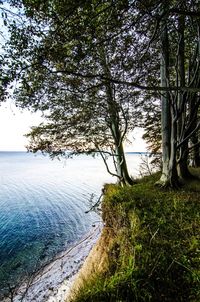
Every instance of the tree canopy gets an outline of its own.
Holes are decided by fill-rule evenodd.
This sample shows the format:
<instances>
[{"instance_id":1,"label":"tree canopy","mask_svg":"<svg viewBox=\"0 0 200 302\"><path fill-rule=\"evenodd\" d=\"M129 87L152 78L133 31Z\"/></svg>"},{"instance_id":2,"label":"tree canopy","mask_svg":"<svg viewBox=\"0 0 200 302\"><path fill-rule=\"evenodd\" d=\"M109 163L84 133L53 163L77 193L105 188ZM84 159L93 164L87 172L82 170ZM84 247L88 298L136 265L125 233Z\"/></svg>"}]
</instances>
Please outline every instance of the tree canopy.
<instances>
[{"instance_id":1,"label":"tree canopy","mask_svg":"<svg viewBox=\"0 0 200 302\"><path fill-rule=\"evenodd\" d=\"M18 106L43 111L48 123L34 127L29 135L31 139L29 149L33 151L41 150L56 155L68 149L75 153L100 152L104 160L106 152L113 156L116 171L111 173L116 175L121 183L133 184L127 169L123 146L123 142L128 132L138 125L146 127L146 137L158 152L162 137L163 170L160 185L178 186L178 179L189 177L188 162L190 149L195 150L198 163L199 147L198 133L200 126L199 120L200 54L200 17L199 2L195 0L169 1L126 1L122 0L110 1L81 1L57 0L41 1L9 1L10 4L20 11L21 22L9 23L10 39L6 47L6 54L4 58L10 82L15 81L13 96Z\"/></svg>"}]
</instances>

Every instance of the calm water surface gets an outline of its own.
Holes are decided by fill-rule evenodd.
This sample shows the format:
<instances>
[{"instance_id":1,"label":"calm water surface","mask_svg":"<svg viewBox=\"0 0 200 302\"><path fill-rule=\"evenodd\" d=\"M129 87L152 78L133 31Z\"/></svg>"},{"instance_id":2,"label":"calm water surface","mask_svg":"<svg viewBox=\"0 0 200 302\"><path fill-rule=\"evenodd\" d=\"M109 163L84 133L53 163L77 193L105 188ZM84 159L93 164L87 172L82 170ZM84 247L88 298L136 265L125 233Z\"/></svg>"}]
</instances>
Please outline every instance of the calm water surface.
<instances>
[{"instance_id":1,"label":"calm water surface","mask_svg":"<svg viewBox=\"0 0 200 302\"><path fill-rule=\"evenodd\" d=\"M100 158L94 158L86 156L82 156L71 159L59 161L50 159L41 155L36 156L32 154L23 152L0 152L0 295L7 288L8 284L15 284L49 261L60 251L71 245L82 237L91 227L94 223L100 219L96 212L85 213L91 206L90 199L92 193L94 196L94 202L100 195L103 184L107 182L113 182L117 181L108 174ZM127 154L127 158L130 168L130 173L134 176L138 175L140 156L131 154Z\"/></svg>"}]
</instances>

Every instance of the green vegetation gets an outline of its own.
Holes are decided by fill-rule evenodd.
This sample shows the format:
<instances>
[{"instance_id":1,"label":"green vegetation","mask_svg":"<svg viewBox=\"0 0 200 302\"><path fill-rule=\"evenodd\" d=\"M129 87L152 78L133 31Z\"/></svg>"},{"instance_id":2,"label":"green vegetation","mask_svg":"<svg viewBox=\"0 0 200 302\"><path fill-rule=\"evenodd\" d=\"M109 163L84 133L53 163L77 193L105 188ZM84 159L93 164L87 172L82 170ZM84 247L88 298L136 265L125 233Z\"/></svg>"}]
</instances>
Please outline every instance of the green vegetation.
<instances>
[{"instance_id":1,"label":"green vegetation","mask_svg":"<svg viewBox=\"0 0 200 302\"><path fill-rule=\"evenodd\" d=\"M152 176L144 178L132 187L120 187L116 185L106 185L106 192L102 207L103 211L103 218L106 226L111 234L112 239L108 249L108 262L106 271L91 276L79 290L73 302L94 301L162 301L195 302L200 301L200 200L200 189L199 180L192 181L184 186L184 188L177 191L169 190L162 190L154 185L155 180L159 178L158 173Z\"/></svg>"}]
</instances>

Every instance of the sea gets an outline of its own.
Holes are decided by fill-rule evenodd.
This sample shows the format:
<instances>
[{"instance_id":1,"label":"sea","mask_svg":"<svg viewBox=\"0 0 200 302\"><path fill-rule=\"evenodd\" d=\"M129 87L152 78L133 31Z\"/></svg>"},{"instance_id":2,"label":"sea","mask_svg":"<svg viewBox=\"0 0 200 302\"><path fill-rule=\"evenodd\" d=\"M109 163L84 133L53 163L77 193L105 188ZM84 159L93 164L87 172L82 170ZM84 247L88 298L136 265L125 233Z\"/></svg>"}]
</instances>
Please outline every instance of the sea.
<instances>
[{"instance_id":1,"label":"sea","mask_svg":"<svg viewBox=\"0 0 200 302\"><path fill-rule=\"evenodd\" d=\"M51 159L47 156L40 154L35 155L31 153L23 152L0 152L0 299L6 292L19 284L28 276L53 260L58 253L73 245L85 235L101 218L98 211L93 210L89 211L98 200L102 192L102 189L105 183L109 183L116 182L116 178L111 176L107 171L102 160L99 156L94 157L83 155L74 158L62 159ZM128 153L126 155L130 173L133 177L139 176L140 167L142 160L142 155L137 153Z\"/></svg>"}]
</instances>

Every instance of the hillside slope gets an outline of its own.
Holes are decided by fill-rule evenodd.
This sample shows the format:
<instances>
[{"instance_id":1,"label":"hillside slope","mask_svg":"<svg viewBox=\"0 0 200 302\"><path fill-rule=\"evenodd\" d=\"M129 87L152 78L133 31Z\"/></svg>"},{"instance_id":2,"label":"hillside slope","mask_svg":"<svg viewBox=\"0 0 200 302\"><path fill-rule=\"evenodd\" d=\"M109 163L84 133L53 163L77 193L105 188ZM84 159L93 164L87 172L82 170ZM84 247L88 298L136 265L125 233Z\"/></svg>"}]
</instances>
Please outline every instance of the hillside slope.
<instances>
[{"instance_id":1,"label":"hillside slope","mask_svg":"<svg viewBox=\"0 0 200 302\"><path fill-rule=\"evenodd\" d=\"M104 188L106 192L102 206L102 215L105 225L101 238L93 249L85 263L72 290L73 294L69 300L76 302L90 301L94 302L113 301L117 302L133 301L200 302L200 181L196 180L186 185L178 191L162 190L154 186L156 175L142 179L138 184L131 187L122 188L115 185L108 185Z\"/></svg>"}]
</instances>

